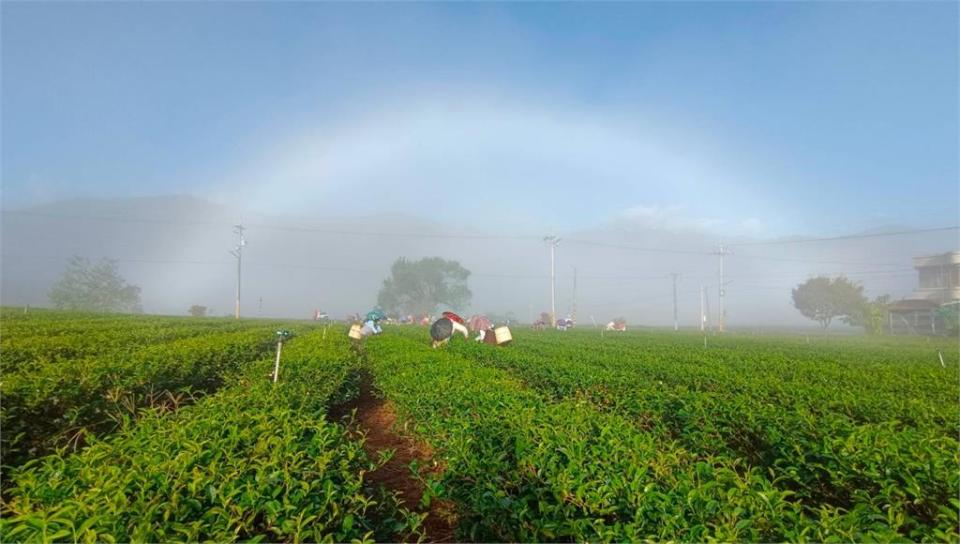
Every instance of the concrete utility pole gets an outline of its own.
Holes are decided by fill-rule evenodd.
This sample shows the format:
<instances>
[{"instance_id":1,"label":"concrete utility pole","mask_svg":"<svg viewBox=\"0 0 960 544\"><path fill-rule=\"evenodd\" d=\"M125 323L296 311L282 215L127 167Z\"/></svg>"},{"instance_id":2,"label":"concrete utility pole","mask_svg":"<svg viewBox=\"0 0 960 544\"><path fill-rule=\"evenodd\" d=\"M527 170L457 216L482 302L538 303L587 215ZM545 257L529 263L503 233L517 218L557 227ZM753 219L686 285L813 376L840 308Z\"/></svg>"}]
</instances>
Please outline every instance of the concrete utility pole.
<instances>
[{"instance_id":1,"label":"concrete utility pole","mask_svg":"<svg viewBox=\"0 0 960 544\"><path fill-rule=\"evenodd\" d=\"M550 322L551 327L556 327L555 288L555 249L559 244L561 239L555 235L545 236L543 240L550 246L551 272L550 270L551 292L551 307Z\"/></svg>"},{"instance_id":2,"label":"concrete utility pole","mask_svg":"<svg viewBox=\"0 0 960 544\"><path fill-rule=\"evenodd\" d=\"M704 292L703 290L704 298L704 320L706 324L706 328L711 332L713 331L713 326L710 320L711 311L709 301L709 294L708 287L704 287Z\"/></svg>"},{"instance_id":3,"label":"concrete utility pole","mask_svg":"<svg viewBox=\"0 0 960 544\"><path fill-rule=\"evenodd\" d=\"M678 318L677 295L677 283L678 279L681 274L677 273L671 273L670 275L673 281L673 311L674 327L674 331L678 331Z\"/></svg>"},{"instance_id":4,"label":"concrete utility pole","mask_svg":"<svg viewBox=\"0 0 960 544\"><path fill-rule=\"evenodd\" d=\"M699 326L701 331L705 330L706 319L705 310L705 298L704 287L702 284L700 287L700 322Z\"/></svg>"},{"instance_id":5,"label":"concrete utility pole","mask_svg":"<svg viewBox=\"0 0 960 544\"><path fill-rule=\"evenodd\" d=\"M573 300L571 316L572 321L576 324L577 302L577 270L578 269L574 268L573 289Z\"/></svg>"},{"instance_id":6,"label":"concrete utility pole","mask_svg":"<svg viewBox=\"0 0 960 544\"><path fill-rule=\"evenodd\" d=\"M725 332L725 318L726 316L724 304L725 298L724 261L724 257L732 253L723 243L721 243L718 251L713 254L720 256L719 257L719 265L718 320L718 332Z\"/></svg>"},{"instance_id":7,"label":"concrete utility pole","mask_svg":"<svg viewBox=\"0 0 960 544\"><path fill-rule=\"evenodd\" d=\"M237 260L237 280L235 306L235 319L240 319L241 289L242 255L243 248L244 248L246 244L245 238L243 233L245 229L242 224L234 225L234 230L233 232L239 236L238 243L234 250L229 251Z\"/></svg>"}]
</instances>

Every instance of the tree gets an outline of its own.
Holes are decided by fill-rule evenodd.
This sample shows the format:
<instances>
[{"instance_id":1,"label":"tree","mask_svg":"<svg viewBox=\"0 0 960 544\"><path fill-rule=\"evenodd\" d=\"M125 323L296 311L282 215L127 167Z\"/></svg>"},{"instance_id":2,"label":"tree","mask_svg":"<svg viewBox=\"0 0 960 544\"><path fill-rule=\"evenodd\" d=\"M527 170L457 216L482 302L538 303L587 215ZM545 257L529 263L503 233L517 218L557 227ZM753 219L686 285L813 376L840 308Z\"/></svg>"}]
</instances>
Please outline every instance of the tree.
<instances>
[{"instance_id":1,"label":"tree","mask_svg":"<svg viewBox=\"0 0 960 544\"><path fill-rule=\"evenodd\" d=\"M845 316L848 317L859 314L867 301L863 293L863 287L841 276L832 279L821 276L806 281L792 290L792 296L795 307L805 316L818 322L825 331L834 318Z\"/></svg>"},{"instance_id":2,"label":"tree","mask_svg":"<svg viewBox=\"0 0 960 544\"><path fill-rule=\"evenodd\" d=\"M942 305L938 310L938 314L943 320L946 334L953 337L960 335L960 306L955 302L949 305Z\"/></svg>"},{"instance_id":3,"label":"tree","mask_svg":"<svg viewBox=\"0 0 960 544\"><path fill-rule=\"evenodd\" d=\"M99 312L117 312L138 313L143 312L140 303L140 288L126 283L120 275L115 261L103 259L96 263L92 263L86 258L75 256L70 259L61 277L52 287L48 295L51 302L55 308L69 310Z\"/></svg>"},{"instance_id":4,"label":"tree","mask_svg":"<svg viewBox=\"0 0 960 544\"><path fill-rule=\"evenodd\" d=\"M851 309L848 315L843 317L843 321L852 326L863 327L866 333L873 335L883 334L887 329L889 318L890 295L883 295L877 297L872 301L864 298L860 304Z\"/></svg>"},{"instance_id":5,"label":"tree","mask_svg":"<svg viewBox=\"0 0 960 544\"><path fill-rule=\"evenodd\" d=\"M402 314L429 315L440 305L452 308L463 308L471 302L472 294L467 285L470 271L464 268L456 261L448 261L438 257L424 258L417 261L410 261L401 257L392 264L390 277L384 280L378 296L378 305L388 312L398 312Z\"/></svg>"},{"instance_id":6,"label":"tree","mask_svg":"<svg viewBox=\"0 0 960 544\"><path fill-rule=\"evenodd\" d=\"M188 312L191 316L198 317L205 317L208 310L206 306L198 305L193 305L189 308Z\"/></svg>"}]
</instances>

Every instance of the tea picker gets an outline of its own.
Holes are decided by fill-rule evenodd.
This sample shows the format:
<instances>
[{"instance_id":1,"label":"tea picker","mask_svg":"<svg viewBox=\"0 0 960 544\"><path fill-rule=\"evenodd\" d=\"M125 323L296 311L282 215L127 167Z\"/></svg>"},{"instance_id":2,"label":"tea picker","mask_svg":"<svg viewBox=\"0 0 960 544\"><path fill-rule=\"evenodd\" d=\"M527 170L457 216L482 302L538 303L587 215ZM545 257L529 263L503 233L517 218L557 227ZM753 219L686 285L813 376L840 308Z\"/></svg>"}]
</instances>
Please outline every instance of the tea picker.
<instances>
[{"instance_id":1,"label":"tea picker","mask_svg":"<svg viewBox=\"0 0 960 544\"><path fill-rule=\"evenodd\" d=\"M453 312L444 312L442 317L434 322L431 326L430 333L432 340L432 347L436 348L448 342L452 337L455 331L463 334L466 339L470 336L462 318Z\"/></svg>"},{"instance_id":2,"label":"tea picker","mask_svg":"<svg viewBox=\"0 0 960 544\"><path fill-rule=\"evenodd\" d=\"M468 324L470 330L477 333L476 341L479 342L495 343L491 321L485 315L474 315L469 319Z\"/></svg>"},{"instance_id":3,"label":"tea picker","mask_svg":"<svg viewBox=\"0 0 960 544\"><path fill-rule=\"evenodd\" d=\"M365 321L361 330L364 337L373 334L379 334L383 331L378 323L387 317L381 309L375 309L367 313Z\"/></svg>"},{"instance_id":4,"label":"tea picker","mask_svg":"<svg viewBox=\"0 0 960 544\"><path fill-rule=\"evenodd\" d=\"M278 330L276 333L278 339L276 357L274 370L272 376L272 381L276 383L278 379L280 361L283 343L292 337L292 333L287 330Z\"/></svg>"},{"instance_id":5,"label":"tea picker","mask_svg":"<svg viewBox=\"0 0 960 544\"><path fill-rule=\"evenodd\" d=\"M486 316L480 315L476 315L471 317L467 324L472 331L477 332L477 336L475 340L489 345L500 346L508 344L512 341L512 336L507 326L493 327L493 323Z\"/></svg>"},{"instance_id":6,"label":"tea picker","mask_svg":"<svg viewBox=\"0 0 960 544\"><path fill-rule=\"evenodd\" d=\"M626 320L621 317L607 323L605 330L607 331L611 331L626 332Z\"/></svg>"},{"instance_id":7,"label":"tea picker","mask_svg":"<svg viewBox=\"0 0 960 544\"><path fill-rule=\"evenodd\" d=\"M359 341L367 336L380 334L383 330L378 323L387 317L382 310L376 309L368 312L362 325L354 324L348 332L348 336L353 339Z\"/></svg>"}]
</instances>

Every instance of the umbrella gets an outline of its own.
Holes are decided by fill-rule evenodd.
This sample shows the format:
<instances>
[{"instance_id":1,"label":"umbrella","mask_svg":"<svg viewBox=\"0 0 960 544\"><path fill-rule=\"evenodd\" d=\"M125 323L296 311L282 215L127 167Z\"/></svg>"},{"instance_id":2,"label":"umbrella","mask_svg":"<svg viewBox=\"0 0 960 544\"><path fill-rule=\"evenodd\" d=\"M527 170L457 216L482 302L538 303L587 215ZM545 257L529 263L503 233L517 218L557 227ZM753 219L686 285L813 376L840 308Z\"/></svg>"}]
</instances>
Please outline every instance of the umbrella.
<instances>
[{"instance_id":1,"label":"umbrella","mask_svg":"<svg viewBox=\"0 0 960 544\"><path fill-rule=\"evenodd\" d=\"M487 330L491 328L491 322L486 316L480 315L475 315L470 318L468 323L469 327L472 331L476 331Z\"/></svg>"},{"instance_id":2,"label":"umbrella","mask_svg":"<svg viewBox=\"0 0 960 544\"><path fill-rule=\"evenodd\" d=\"M372 310L366 314L366 320L378 321L383 319L386 317L383 311L378 309L374 309L376 310Z\"/></svg>"},{"instance_id":3,"label":"umbrella","mask_svg":"<svg viewBox=\"0 0 960 544\"><path fill-rule=\"evenodd\" d=\"M448 311L442 313L442 316L446 318L461 324L464 324L464 319L455 313Z\"/></svg>"}]
</instances>

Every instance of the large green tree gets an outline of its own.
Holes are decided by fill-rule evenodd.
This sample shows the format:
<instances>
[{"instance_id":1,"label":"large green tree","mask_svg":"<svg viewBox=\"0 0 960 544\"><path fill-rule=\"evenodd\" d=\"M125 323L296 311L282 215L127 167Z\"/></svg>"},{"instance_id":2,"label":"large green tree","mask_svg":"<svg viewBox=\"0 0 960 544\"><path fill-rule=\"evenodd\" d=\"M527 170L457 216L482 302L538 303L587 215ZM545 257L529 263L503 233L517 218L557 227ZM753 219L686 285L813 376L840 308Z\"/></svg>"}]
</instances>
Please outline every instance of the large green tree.
<instances>
[{"instance_id":1,"label":"large green tree","mask_svg":"<svg viewBox=\"0 0 960 544\"><path fill-rule=\"evenodd\" d=\"M54 308L80 311L138 313L142 311L140 303L140 288L126 283L120 275L115 261L104 259L94 263L83 257L74 256L69 261L61 277L52 287L48 296Z\"/></svg>"},{"instance_id":2,"label":"large green tree","mask_svg":"<svg viewBox=\"0 0 960 544\"><path fill-rule=\"evenodd\" d=\"M378 303L386 312L419 315L430 314L441 305L455 309L462 309L470 303L472 294L467 284L470 272L455 261L434 257L413 261L400 257L392 264L390 277L385 279L378 295Z\"/></svg>"},{"instance_id":3,"label":"large green tree","mask_svg":"<svg viewBox=\"0 0 960 544\"><path fill-rule=\"evenodd\" d=\"M820 276L808 280L792 290L792 296L795 307L806 317L818 322L825 331L834 318L855 316L859 314L867 303L862 286L849 280L842 276L831 278Z\"/></svg>"},{"instance_id":4,"label":"large green tree","mask_svg":"<svg viewBox=\"0 0 960 544\"><path fill-rule=\"evenodd\" d=\"M866 333L873 335L883 334L888 328L890 297L889 295L881 295L872 300L863 299L861 304L850 309L849 313L841 319L851 326L863 327Z\"/></svg>"}]
</instances>

